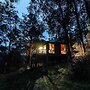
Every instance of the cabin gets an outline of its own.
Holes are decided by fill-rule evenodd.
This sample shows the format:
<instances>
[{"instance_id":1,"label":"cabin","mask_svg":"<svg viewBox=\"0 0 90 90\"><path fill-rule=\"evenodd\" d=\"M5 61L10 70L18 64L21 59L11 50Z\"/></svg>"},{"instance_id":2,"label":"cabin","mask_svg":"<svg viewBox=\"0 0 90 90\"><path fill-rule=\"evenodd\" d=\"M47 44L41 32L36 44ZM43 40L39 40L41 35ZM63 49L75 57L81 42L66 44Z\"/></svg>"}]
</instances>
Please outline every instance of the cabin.
<instances>
[{"instance_id":1,"label":"cabin","mask_svg":"<svg viewBox=\"0 0 90 90\"><path fill-rule=\"evenodd\" d=\"M47 64L51 63L64 62L68 61L67 60L67 51L66 44L65 43L50 41L37 41L39 42L35 42L33 43L32 54L32 62L35 61L36 63L40 62L44 64L49 63ZM31 50L30 51L31 53Z\"/></svg>"}]
</instances>

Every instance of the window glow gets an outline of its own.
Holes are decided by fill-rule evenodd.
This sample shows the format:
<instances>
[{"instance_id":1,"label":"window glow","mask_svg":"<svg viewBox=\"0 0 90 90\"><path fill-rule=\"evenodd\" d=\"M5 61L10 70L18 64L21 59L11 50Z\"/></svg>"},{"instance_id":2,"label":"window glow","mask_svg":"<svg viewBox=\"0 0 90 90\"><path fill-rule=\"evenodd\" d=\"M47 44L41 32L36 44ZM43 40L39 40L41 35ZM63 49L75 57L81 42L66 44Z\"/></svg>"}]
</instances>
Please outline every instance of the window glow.
<instances>
[{"instance_id":1,"label":"window glow","mask_svg":"<svg viewBox=\"0 0 90 90\"><path fill-rule=\"evenodd\" d=\"M49 53L55 54L55 48L54 44L50 43L49 46Z\"/></svg>"},{"instance_id":2,"label":"window glow","mask_svg":"<svg viewBox=\"0 0 90 90\"><path fill-rule=\"evenodd\" d=\"M44 46L40 46L38 49L38 53L42 54L46 54L46 45L42 45Z\"/></svg>"},{"instance_id":3,"label":"window glow","mask_svg":"<svg viewBox=\"0 0 90 90\"><path fill-rule=\"evenodd\" d=\"M66 54L66 45L62 44L60 46L61 50L61 54Z\"/></svg>"},{"instance_id":4,"label":"window glow","mask_svg":"<svg viewBox=\"0 0 90 90\"><path fill-rule=\"evenodd\" d=\"M44 48L42 47L37 48L40 50L41 50Z\"/></svg>"}]
</instances>

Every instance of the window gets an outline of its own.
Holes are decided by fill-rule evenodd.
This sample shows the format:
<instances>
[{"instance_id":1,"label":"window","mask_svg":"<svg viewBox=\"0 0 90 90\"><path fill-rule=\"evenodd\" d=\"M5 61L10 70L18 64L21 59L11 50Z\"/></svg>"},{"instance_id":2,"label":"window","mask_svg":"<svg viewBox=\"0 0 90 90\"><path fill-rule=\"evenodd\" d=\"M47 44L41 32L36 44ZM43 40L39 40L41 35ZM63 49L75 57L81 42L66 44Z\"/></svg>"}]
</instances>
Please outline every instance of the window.
<instances>
[{"instance_id":1,"label":"window","mask_svg":"<svg viewBox=\"0 0 90 90\"><path fill-rule=\"evenodd\" d=\"M55 48L54 44L51 44L50 42L49 47L49 53L50 53L54 54L55 52Z\"/></svg>"},{"instance_id":2,"label":"window","mask_svg":"<svg viewBox=\"0 0 90 90\"><path fill-rule=\"evenodd\" d=\"M61 50L61 54L66 54L66 45L65 44L61 44L60 46Z\"/></svg>"},{"instance_id":3,"label":"window","mask_svg":"<svg viewBox=\"0 0 90 90\"><path fill-rule=\"evenodd\" d=\"M44 46L40 46L38 49L38 53L45 54L46 54L46 45L42 45Z\"/></svg>"}]
</instances>

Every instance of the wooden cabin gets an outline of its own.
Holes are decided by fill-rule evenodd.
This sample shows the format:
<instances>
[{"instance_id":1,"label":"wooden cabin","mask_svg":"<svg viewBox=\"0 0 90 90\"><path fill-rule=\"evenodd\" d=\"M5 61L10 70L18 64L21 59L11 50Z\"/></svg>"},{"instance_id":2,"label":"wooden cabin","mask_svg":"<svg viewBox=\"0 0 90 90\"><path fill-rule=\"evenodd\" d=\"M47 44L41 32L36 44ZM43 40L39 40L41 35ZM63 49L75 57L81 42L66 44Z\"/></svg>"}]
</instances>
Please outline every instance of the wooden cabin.
<instances>
[{"instance_id":1,"label":"wooden cabin","mask_svg":"<svg viewBox=\"0 0 90 90\"><path fill-rule=\"evenodd\" d=\"M67 53L66 44L65 43L55 42L51 41L53 42L48 41L44 41L42 42L34 42L33 44L33 48L32 52L33 50L32 55L32 61L35 60L33 61L44 63L49 63L62 62L62 61L65 62L67 61Z\"/></svg>"}]
</instances>

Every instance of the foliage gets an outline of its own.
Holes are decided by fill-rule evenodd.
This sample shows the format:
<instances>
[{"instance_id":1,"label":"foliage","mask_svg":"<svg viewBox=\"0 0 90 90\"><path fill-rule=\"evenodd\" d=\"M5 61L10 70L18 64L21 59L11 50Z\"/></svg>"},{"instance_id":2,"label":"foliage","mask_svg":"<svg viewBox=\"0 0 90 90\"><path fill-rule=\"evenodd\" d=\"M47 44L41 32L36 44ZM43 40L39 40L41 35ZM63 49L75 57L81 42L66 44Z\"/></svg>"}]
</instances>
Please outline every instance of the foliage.
<instances>
[{"instance_id":1,"label":"foliage","mask_svg":"<svg viewBox=\"0 0 90 90\"><path fill-rule=\"evenodd\" d=\"M81 56L76 59L76 63L75 61L72 66L73 76L75 78L78 80L83 80L81 81L85 80L89 81L90 79L90 53L86 54L85 56Z\"/></svg>"},{"instance_id":2,"label":"foliage","mask_svg":"<svg viewBox=\"0 0 90 90\"><path fill-rule=\"evenodd\" d=\"M84 36L79 36L81 37L85 36L86 32L87 15L84 1L82 0L80 0L74 3L72 0L71 1L65 0L49 0L47 3L47 0L35 0L31 0L31 1L28 8L28 15L23 15L23 20L19 19L17 15L17 13L14 9L13 5L9 6L9 2L3 3L1 3L1 7L3 8L0 8L1 11L0 12L2 12L1 17L1 29L0 33L4 33L0 35L3 37L0 37L0 43L4 42L6 45L8 41L10 47L15 46L20 48L21 50L21 45L22 43L22 47L26 48L27 44L28 43L29 43L33 40L39 40L43 38L43 32L45 31L49 34L49 38L55 40L62 41L62 40L68 43L70 43L72 44L78 40L79 34L81 31L83 35ZM78 31L78 25L77 21L79 22L80 29ZM82 8L77 8L80 7ZM6 24L7 22L7 26ZM77 19L76 18L77 16ZM36 32L38 33L35 33ZM71 41L73 42L70 42ZM68 46L69 48L69 45Z\"/></svg>"},{"instance_id":3,"label":"foliage","mask_svg":"<svg viewBox=\"0 0 90 90\"><path fill-rule=\"evenodd\" d=\"M0 34L1 32L0 37L1 42L0 45L3 45L7 47L9 43L9 51L11 47L12 49L12 47L17 45L14 44L17 43L17 38L18 40L20 30L19 30L18 26L19 22L19 18L16 11L14 9L16 8L11 4L9 7L9 2L7 1L4 3L0 2L0 8L1 6L0 10L1 14L0 15L1 19L0 17Z\"/></svg>"},{"instance_id":4,"label":"foliage","mask_svg":"<svg viewBox=\"0 0 90 90\"><path fill-rule=\"evenodd\" d=\"M14 50L13 48L19 49L17 50L21 52L19 53L23 53L25 54L27 50L27 45L33 44L32 43L33 41L37 41L42 39L44 38L43 33L44 32L46 31L47 32L49 36L49 40L56 40L61 42L65 42L67 45L67 51L69 52L68 56L69 54L73 44L77 42L82 42L83 48L84 46L84 39L82 38L85 38L87 33L87 20L88 20L85 3L84 0L48 0L48 3L47 0L31 0L27 9L28 10L28 14L27 15L23 15L23 20L18 17L17 12L12 4L11 2L10 6L8 1L4 3L0 2L0 23L0 48L2 44L3 45L6 47L8 47L6 51L8 51L8 54ZM14 53L13 58L14 58L16 54Z\"/></svg>"},{"instance_id":5,"label":"foliage","mask_svg":"<svg viewBox=\"0 0 90 90\"><path fill-rule=\"evenodd\" d=\"M70 80L72 79L65 78L68 77L69 74L67 74L67 69L69 72L70 68L69 69L67 64L67 66L65 65L56 65L54 66L50 66L46 69L48 69L48 73L46 74L44 74L42 69L40 68L31 69L31 70L23 72L16 72L5 74L0 74L0 90L11 90L9 89L13 90L11 89L16 90L89 90L90 88L90 84L88 83L78 82ZM57 71L59 70L60 72ZM60 69L61 67L61 71Z\"/></svg>"}]
</instances>

